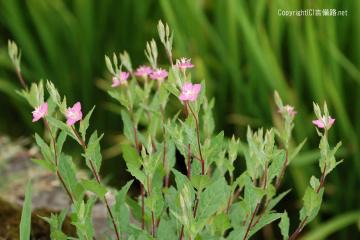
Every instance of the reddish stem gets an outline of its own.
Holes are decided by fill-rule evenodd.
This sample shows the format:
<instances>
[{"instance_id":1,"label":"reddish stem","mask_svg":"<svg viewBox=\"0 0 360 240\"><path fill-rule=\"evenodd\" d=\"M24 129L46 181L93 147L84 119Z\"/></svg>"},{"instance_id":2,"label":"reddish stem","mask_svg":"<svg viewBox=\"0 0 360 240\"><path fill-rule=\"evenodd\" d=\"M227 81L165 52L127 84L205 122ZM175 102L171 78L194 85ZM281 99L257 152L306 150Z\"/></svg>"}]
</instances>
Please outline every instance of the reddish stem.
<instances>
[{"instance_id":1,"label":"reddish stem","mask_svg":"<svg viewBox=\"0 0 360 240\"><path fill-rule=\"evenodd\" d=\"M107 210L108 213L111 219L113 225L117 240L121 240L120 239L118 228L113 215L111 209L107 200L106 196L104 196L104 200ZM99 175L97 172L92 160L90 159L89 158L90 167L93 174L98 184L101 184L101 180ZM84 151L85 153L87 149L87 146L85 142L73 126L71 126L72 129L75 134L80 142Z\"/></svg>"},{"instance_id":2,"label":"reddish stem","mask_svg":"<svg viewBox=\"0 0 360 240\"><path fill-rule=\"evenodd\" d=\"M190 106L189 104L188 107L190 110L194 118L196 126L197 141L199 153L200 154L200 158L202 170L202 175L205 175L205 161L202 155L200 140L200 132L198 119L196 115Z\"/></svg>"},{"instance_id":3,"label":"reddish stem","mask_svg":"<svg viewBox=\"0 0 360 240\"><path fill-rule=\"evenodd\" d=\"M305 226L308 218L307 215L299 225L292 235L290 236L289 240L295 240L303 229ZM325 162L324 166L320 180L320 183L317 189L316 190L317 195L324 186L326 174L326 164Z\"/></svg>"},{"instance_id":4,"label":"reddish stem","mask_svg":"<svg viewBox=\"0 0 360 240\"><path fill-rule=\"evenodd\" d=\"M288 165L288 151L286 148L285 155L286 153L285 160L285 161L280 173L281 174L277 177L275 186L276 190L278 190L280 186L282 178L284 177L285 172Z\"/></svg>"},{"instance_id":5,"label":"reddish stem","mask_svg":"<svg viewBox=\"0 0 360 240\"><path fill-rule=\"evenodd\" d=\"M155 230L155 222L154 211L151 211L152 225L152 235L155 239L155 233L156 235Z\"/></svg>"},{"instance_id":6,"label":"reddish stem","mask_svg":"<svg viewBox=\"0 0 360 240\"><path fill-rule=\"evenodd\" d=\"M56 174L65 190L70 199L73 204L74 202L74 198L71 193L67 186L66 185L64 180L60 173L58 165L59 161L58 156L56 144L54 135L53 134L46 119L44 119L44 124L48 130L51 137L51 139L53 144L55 159Z\"/></svg>"},{"instance_id":7,"label":"reddish stem","mask_svg":"<svg viewBox=\"0 0 360 240\"><path fill-rule=\"evenodd\" d=\"M191 172L191 146L192 145L188 144L188 151L187 166L187 176L190 180Z\"/></svg>"},{"instance_id":8,"label":"reddish stem","mask_svg":"<svg viewBox=\"0 0 360 240\"><path fill-rule=\"evenodd\" d=\"M166 138L165 120L165 112L163 106L160 107L162 117L162 121L163 139L164 148L163 151L163 164L164 168L166 171L164 180L164 184L165 188L168 188L169 186L169 177L167 157L167 150L166 143L167 145Z\"/></svg>"},{"instance_id":9,"label":"reddish stem","mask_svg":"<svg viewBox=\"0 0 360 240\"><path fill-rule=\"evenodd\" d=\"M145 225L145 198L144 187L142 183L140 186L141 190L140 188L141 192L141 208L142 216L141 227L144 231Z\"/></svg>"},{"instance_id":10,"label":"reddish stem","mask_svg":"<svg viewBox=\"0 0 360 240\"><path fill-rule=\"evenodd\" d=\"M27 91L28 91L28 87L19 69L16 69L16 74L23 88Z\"/></svg>"}]
</instances>

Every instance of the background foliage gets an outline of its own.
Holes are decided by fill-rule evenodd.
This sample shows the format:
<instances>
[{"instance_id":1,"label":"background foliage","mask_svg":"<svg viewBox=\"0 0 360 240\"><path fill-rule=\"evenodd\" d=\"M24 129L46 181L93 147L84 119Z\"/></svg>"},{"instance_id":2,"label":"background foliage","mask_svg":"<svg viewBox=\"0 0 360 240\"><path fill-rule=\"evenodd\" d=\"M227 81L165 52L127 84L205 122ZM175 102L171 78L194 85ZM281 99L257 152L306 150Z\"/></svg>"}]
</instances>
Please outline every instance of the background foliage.
<instances>
[{"instance_id":1,"label":"background foliage","mask_svg":"<svg viewBox=\"0 0 360 240\"><path fill-rule=\"evenodd\" d=\"M36 0L0 0L0 99L2 110L0 121L0 132L16 136L25 135L31 133L30 108L14 91L20 87L14 74L7 55L7 39L14 39L22 49L22 69L26 79L32 81L49 78L56 84L60 91L66 94L70 103L80 98L87 112L93 104L97 105L93 121L100 132L105 132L109 143L122 129L118 110L101 89L106 75L103 55L127 49L136 65L144 62L143 50L146 41L155 36L157 19L166 20L174 31L175 55L192 57L197 69L195 76L197 80L206 79L210 94L216 97L215 115L219 129L225 128L225 133L244 136L246 126L270 125L277 121L275 108L271 100L273 89L278 90L281 96L296 107L299 113L296 118L297 130L295 138L298 142L307 137L307 143L299 158L295 159L286 180L296 185L291 194L296 199L301 199L308 179L316 168L317 153L305 150L316 143L316 133L310 123L312 117L312 101L327 101L336 120L333 134L344 143L342 154L346 161L328 178L324 204L319 219L310 226L308 239L322 239L334 231L333 239L353 239L360 234L353 223L359 222L360 194L356 191L360 178L360 160L358 138L360 134L360 45L360 14L360 2L356 0L281 1L203 0L117 1L111 0L93 1L77 0L73 1L59 0L48 1ZM348 10L348 17L278 17L277 9L297 9L301 8ZM160 62L166 63L166 58L163 52ZM288 202L294 206L294 214L297 204Z\"/></svg>"}]
</instances>

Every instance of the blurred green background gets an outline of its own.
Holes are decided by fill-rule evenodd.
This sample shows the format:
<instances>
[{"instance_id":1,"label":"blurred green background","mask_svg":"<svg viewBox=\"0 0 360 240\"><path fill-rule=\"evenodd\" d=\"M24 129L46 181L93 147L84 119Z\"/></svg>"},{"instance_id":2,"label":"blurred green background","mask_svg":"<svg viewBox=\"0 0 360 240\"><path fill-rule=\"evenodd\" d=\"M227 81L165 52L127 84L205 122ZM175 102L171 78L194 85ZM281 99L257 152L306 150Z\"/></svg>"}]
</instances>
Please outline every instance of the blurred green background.
<instances>
[{"instance_id":1,"label":"blurred green background","mask_svg":"<svg viewBox=\"0 0 360 240\"><path fill-rule=\"evenodd\" d=\"M327 180L325 199L319 218L306 229L307 235L302 239L360 239L359 229L360 221L360 153L359 149L360 115L360 1L356 0L270 0L243 1L239 0L103 0L99 1L93 0L0 0L0 133L14 137L31 135L36 125L31 124L31 110L15 91L20 88L7 54L7 39L15 40L22 50L22 71L27 81L37 81L42 78L54 81L61 92L67 95L69 104L81 99L87 112L93 104L98 105L92 125L108 136L104 143L109 147L108 157L115 155L109 146L117 140L122 128L117 108L101 89L107 76L104 61L104 54L127 50L131 56L134 66L145 63L144 49L146 41L157 37L156 26L159 19L167 22L174 31L174 55L191 57L196 66L194 76L196 80L206 79L209 95L216 98L215 114L218 130L225 129L226 134L243 136L247 125L271 127L276 114L272 100L272 94L275 88L286 101L294 105L299 113L296 118L296 129L294 139L298 142L307 137L308 141L300 157L295 160L286 176L283 189L293 187L291 198L284 203L282 207L290 207L293 228L296 226L297 211L301 204L301 198L311 175L319 175L317 150L318 138L311 121L314 117L312 110L312 101L322 102L326 100L336 121L331 133L333 143L340 138L344 144L341 154L345 161ZM348 10L348 17L290 17L278 16L278 10L310 9L324 9ZM165 54L161 49L160 63L167 64Z\"/></svg>"}]
</instances>

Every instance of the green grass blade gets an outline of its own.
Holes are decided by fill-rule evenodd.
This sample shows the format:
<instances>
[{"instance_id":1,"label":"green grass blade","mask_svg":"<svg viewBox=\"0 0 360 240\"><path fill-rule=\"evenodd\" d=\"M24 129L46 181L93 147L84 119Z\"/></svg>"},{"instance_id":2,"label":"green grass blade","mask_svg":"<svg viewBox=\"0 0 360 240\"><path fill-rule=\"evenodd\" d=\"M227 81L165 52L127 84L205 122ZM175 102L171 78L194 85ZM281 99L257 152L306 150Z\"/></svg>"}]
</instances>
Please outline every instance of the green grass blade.
<instances>
[{"instance_id":1,"label":"green grass blade","mask_svg":"<svg viewBox=\"0 0 360 240\"><path fill-rule=\"evenodd\" d=\"M331 234L335 233L344 228L359 221L360 221L360 211L355 211L353 212L346 213L329 220L329 221L318 226L313 230L308 233L301 238L303 240L318 240L327 239Z\"/></svg>"},{"instance_id":2,"label":"green grass blade","mask_svg":"<svg viewBox=\"0 0 360 240\"><path fill-rule=\"evenodd\" d=\"M26 188L25 199L23 206L21 217L20 228L20 240L28 240L30 239L31 225L31 219L32 199L32 187L31 182L30 180L27 184Z\"/></svg>"}]
</instances>

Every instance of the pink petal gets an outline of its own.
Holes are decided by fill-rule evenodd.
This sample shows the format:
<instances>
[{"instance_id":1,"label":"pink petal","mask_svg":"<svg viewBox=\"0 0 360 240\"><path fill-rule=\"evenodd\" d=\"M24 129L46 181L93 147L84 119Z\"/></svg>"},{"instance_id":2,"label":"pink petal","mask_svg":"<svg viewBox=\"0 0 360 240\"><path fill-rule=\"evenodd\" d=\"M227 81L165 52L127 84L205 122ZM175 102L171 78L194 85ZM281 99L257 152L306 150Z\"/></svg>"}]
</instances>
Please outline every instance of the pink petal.
<instances>
[{"instance_id":1,"label":"pink petal","mask_svg":"<svg viewBox=\"0 0 360 240\"><path fill-rule=\"evenodd\" d=\"M193 92L196 93L197 96L201 90L201 86L202 88L201 84L194 84L193 87Z\"/></svg>"},{"instance_id":2,"label":"pink petal","mask_svg":"<svg viewBox=\"0 0 360 240\"><path fill-rule=\"evenodd\" d=\"M77 112L80 111L81 111L81 103L80 102L76 102L73 107L73 110Z\"/></svg>"},{"instance_id":3,"label":"pink petal","mask_svg":"<svg viewBox=\"0 0 360 240\"><path fill-rule=\"evenodd\" d=\"M324 128L324 124L322 120L316 119L318 120L313 120L312 123L318 127L320 128Z\"/></svg>"},{"instance_id":4,"label":"pink petal","mask_svg":"<svg viewBox=\"0 0 360 240\"><path fill-rule=\"evenodd\" d=\"M71 118L68 118L66 122L67 125L70 126L74 125L76 122L76 120Z\"/></svg>"},{"instance_id":5,"label":"pink petal","mask_svg":"<svg viewBox=\"0 0 360 240\"><path fill-rule=\"evenodd\" d=\"M32 120L32 122L35 122L39 120L40 119L42 118L39 116L34 116Z\"/></svg>"},{"instance_id":6,"label":"pink petal","mask_svg":"<svg viewBox=\"0 0 360 240\"><path fill-rule=\"evenodd\" d=\"M185 83L182 87L182 92L187 91L192 89L192 84L190 83Z\"/></svg>"},{"instance_id":7,"label":"pink petal","mask_svg":"<svg viewBox=\"0 0 360 240\"><path fill-rule=\"evenodd\" d=\"M44 115L46 115L48 111L48 103L47 102L43 103L40 107L40 111L44 113Z\"/></svg>"},{"instance_id":8,"label":"pink petal","mask_svg":"<svg viewBox=\"0 0 360 240\"><path fill-rule=\"evenodd\" d=\"M181 93L179 97L179 98L181 101L185 101L188 100L186 95L185 95Z\"/></svg>"}]
</instances>

